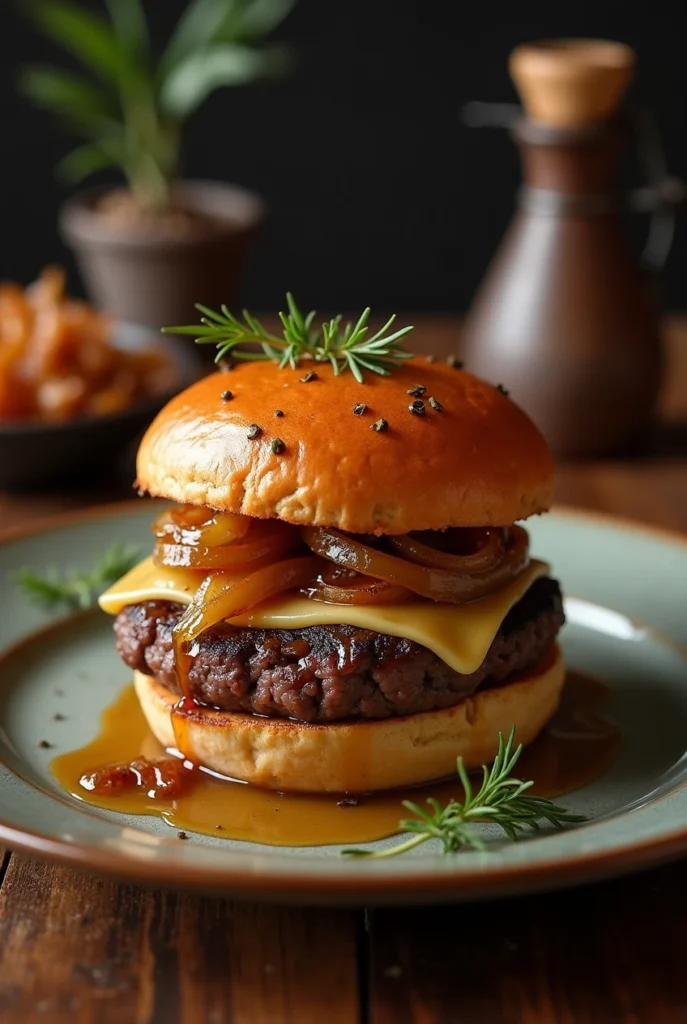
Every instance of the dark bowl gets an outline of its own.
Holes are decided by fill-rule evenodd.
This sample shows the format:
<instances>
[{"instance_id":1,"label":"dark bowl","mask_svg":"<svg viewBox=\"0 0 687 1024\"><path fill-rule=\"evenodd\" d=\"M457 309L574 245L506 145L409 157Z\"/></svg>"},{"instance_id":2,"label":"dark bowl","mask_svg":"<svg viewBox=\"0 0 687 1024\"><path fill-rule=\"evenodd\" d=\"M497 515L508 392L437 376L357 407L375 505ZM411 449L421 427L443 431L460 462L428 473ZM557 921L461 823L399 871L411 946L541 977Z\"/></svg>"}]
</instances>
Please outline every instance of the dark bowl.
<instances>
[{"instance_id":1,"label":"dark bowl","mask_svg":"<svg viewBox=\"0 0 687 1024\"><path fill-rule=\"evenodd\" d=\"M101 477L111 469L126 450L138 440L157 413L173 395L184 389L205 372L204 364L193 344L173 336L159 337L149 329L127 324L119 324L116 330L116 345L129 349L155 348L163 352L172 363L175 378L173 386L116 414L94 417L83 417L61 423L0 421L0 488L13 489L41 488L74 481L78 478L85 484L92 477Z\"/></svg>"}]
</instances>

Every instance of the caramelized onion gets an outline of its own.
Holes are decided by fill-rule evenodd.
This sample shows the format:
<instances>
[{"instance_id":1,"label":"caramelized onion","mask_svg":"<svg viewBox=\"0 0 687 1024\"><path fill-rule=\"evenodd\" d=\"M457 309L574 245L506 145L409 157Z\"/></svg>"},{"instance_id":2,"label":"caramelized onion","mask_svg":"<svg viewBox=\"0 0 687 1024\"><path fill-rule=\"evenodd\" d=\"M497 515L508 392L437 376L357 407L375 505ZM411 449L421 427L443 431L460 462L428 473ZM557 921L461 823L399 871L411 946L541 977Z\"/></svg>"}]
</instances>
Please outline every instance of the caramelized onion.
<instances>
[{"instance_id":1,"label":"caramelized onion","mask_svg":"<svg viewBox=\"0 0 687 1024\"><path fill-rule=\"evenodd\" d=\"M245 538L234 542L215 546L196 545L158 540L155 546L153 558L156 565L211 570L225 570L235 572L250 568L258 568L271 563L301 543L298 530L291 526L277 521L254 521Z\"/></svg>"},{"instance_id":2,"label":"caramelized onion","mask_svg":"<svg viewBox=\"0 0 687 1024\"><path fill-rule=\"evenodd\" d=\"M314 600L335 604L360 605L404 603L415 597L407 588L393 586L387 582L334 566L329 564L320 574L315 583L305 591L309 597Z\"/></svg>"},{"instance_id":3,"label":"caramelized onion","mask_svg":"<svg viewBox=\"0 0 687 1024\"><path fill-rule=\"evenodd\" d=\"M170 543L211 547L235 542L244 538L253 527L256 521L249 517L231 513L220 513L203 506L185 505L165 510L153 523L153 533L160 540Z\"/></svg>"},{"instance_id":4,"label":"caramelized onion","mask_svg":"<svg viewBox=\"0 0 687 1024\"><path fill-rule=\"evenodd\" d=\"M302 556L277 562L243 575L230 576L220 572L209 575L203 580L196 594L173 630L176 665L180 686L185 695L189 694L188 674L192 663L191 645L201 633L217 623L235 616L286 590L306 587L317 575L321 568L321 561L313 556Z\"/></svg>"},{"instance_id":5,"label":"caramelized onion","mask_svg":"<svg viewBox=\"0 0 687 1024\"><path fill-rule=\"evenodd\" d=\"M437 601L460 603L476 600L497 590L516 575L526 565L528 558L528 539L526 531L519 527L513 527L510 532L510 540L499 562L486 571L472 574L418 565L360 542L334 529L309 527L303 530L303 539L315 553L342 567L383 580L395 586L404 587L421 596Z\"/></svg>"},{"instance_id":6,"label":"caramelized onion","mask_svg":"<svg viewBox=\"0 0 687 1024\"><path fill-rule=\"evenodd\" d=\"M472 575L492 569L503 559L506 546L504 530L486 529L482 531L464 530L446 531L450 536L442 535L444 546L440 548L424 542L424 538L432 539L430 532L419 535L408 534L403 536L389 538L389 543L396 552L411 562L431 568L439 568ZM461 534L467 534L472 539L477 541L476 550L463 554L447 550L446 542L453 538L459 543L468 538L462 538Z\"/></svg>"}]
</instances>

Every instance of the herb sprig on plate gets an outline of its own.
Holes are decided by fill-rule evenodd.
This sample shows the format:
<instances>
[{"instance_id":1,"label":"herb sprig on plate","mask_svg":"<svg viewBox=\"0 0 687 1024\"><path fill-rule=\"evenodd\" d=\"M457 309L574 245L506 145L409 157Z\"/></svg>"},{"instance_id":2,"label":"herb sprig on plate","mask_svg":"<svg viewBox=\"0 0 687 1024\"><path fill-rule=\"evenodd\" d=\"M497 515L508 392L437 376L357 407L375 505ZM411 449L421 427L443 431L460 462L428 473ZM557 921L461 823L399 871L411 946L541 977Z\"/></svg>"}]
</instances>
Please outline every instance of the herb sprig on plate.
<instances>
[{"instance_id":1,"label":"herb sprig on plate","mask_svg":"<svg viewBox=\"0 0 687 1024\"><path fill-rule=\"evenodd\" d=\"M341 314L317 327L313 327L316 311L303 315L290 292L286 294L288 313L279 312L284 332L279 336L267 331L256 317L244 309L242 322L223 305L220 313L198 303L196 307L202 315L200 324L164 328L165 333L195 336L196 344L214 344L218 350L214 361L218 363L228 356L240 360L273 360L281 366L295 368L301 360L308 359L318 363L330 363L336 376L348 368L361 384L365 369L386 377L398 362L413 356L399 346L399 341L414 329L410 325L387 334L395 320L395 314L375 333L368 337L370 308L366 308L356 322L343 324ZM238 347L245 344L258 345L259 349L248 350Z\"/></svg>"},{"instance_id":2,"label":"herb sprig on plate","mask_svg":"<svg viewBox=\"0 0 687 1024\"><path fill-rule=\"evenodd\" d=\"M24 568L15 574L15 579L22 593L33 603L41 607L52 610L61 607L71 610L82 610L92 607L101 593L132 568L140 557L139 548L121 543L112 545L101 557L90 572L61 571L53 570L42 576Z\"/></svg>"},{"instance_id":3,"label":"herb sprig on plate","mask_svg":"<svg viewBox=\"0 0 687 1024\"><path fill-rule=\"evenodd\" d=\"M452 800L445 808L434 798L427 799L431 812L410 801L403 801L403 805L418 817L399 821L400 831L416 833L413 837L389 848L380 850L346 849L343 854L359 857L384 858L404 853L433 838L441 840L444 853L454 853L467 847L483 851L488 846L472 826L478 823L498 825L510 840L515 840L526 827L539 832L543 820L560 830L567 824L578 823L587 820L583 815L571 814L548 799L526 794L534 783L511 777L523 749L521 743L514 751L515 730L514 726L507 741L500 733L498 752L491 769L484 765L482 785L475 793L461 757L457 761L457 772L465 794L463 802Z\"/></svg>"}]
</instances>

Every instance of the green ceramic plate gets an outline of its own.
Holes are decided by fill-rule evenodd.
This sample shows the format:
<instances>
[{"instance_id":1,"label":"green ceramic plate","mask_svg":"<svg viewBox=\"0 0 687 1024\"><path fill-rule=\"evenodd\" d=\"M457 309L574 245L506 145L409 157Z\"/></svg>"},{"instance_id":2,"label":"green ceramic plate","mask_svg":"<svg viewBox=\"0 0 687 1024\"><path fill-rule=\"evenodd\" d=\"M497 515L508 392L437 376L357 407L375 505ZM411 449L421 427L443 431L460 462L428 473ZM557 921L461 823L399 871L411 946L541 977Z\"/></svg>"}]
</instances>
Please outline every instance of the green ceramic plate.
<instances>
[{"instance_id":1,"label":"green ceramic plate","mask_svg":"<svg viewBox=\"0 0 687 1024\"><path fill-rule=\"evenodd\" d=\"M81 746L96 734L100 714L128 678L113 649L110 619L98 614L40 633L49 620L16 596L9 574L25 565L41 571L52 564L88 567L113 539L124 539L148 548L152 504L140 502L55 521L51 528L7 540L0 548L0 577L3 597L0 621L0 652L35 633L26 657L0 664L0 843L74 865L154 884L206 889L239 896L308 902L382 903L477 898L546 888L620 873L675 856L687 850L687 649L687 556L687 540L620 521L564 510L530 522L533 551L552 562L568 596L563 643L568 663L575 669L605 678L613 688L609 713L620 725L626 739L610 770L600 780L564 798L567 808L590 816L587 825L510 843L494 839L488 851L445 856L428 843L404 857L380 861L346 860L337 848L278 848L198 836L181 843L165 823L146 817L129 817L93 809L67 796L54 784L47 765L55 753ZM54 745L49 751L38 746L42 738Z\"/></svg>"}]
</instances>

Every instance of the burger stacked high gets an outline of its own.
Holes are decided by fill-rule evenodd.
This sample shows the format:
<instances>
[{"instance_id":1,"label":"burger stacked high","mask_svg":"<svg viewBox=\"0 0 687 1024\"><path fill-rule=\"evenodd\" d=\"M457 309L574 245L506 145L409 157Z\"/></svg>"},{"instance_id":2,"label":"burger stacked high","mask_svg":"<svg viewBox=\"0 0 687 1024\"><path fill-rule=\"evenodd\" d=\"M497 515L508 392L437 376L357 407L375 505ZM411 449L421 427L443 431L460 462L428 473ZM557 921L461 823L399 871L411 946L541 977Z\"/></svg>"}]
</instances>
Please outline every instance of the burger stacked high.
<instances>
[{"instance_id":1,"label":"burger stacked high","mask_svg":"<svg viewBox=\"0 0 687 1024\"><path fill-rule=\"evenodd\" d=\"M172 401L149 428L138 453L138 487L177 504L157 516L154 553L101 598L102 608L116 615L117 650L134 671L137 695L152 730L163 745L220 774L281 790L363 792L426 781L452 774L460 754L469 770L493 759L499 735L515 726L518 741L529 743L559 705L565 670L555 638L563 622L561 593L546 564L530 558L527 532L515 523L550 507L553 460L539 432L504 391L450 366L413 357L385 376L367 375L362 386L350 372L336 376L329 363L282 368L274 362L248 362L205 378Z\"/></svg>"}]
</instances>

